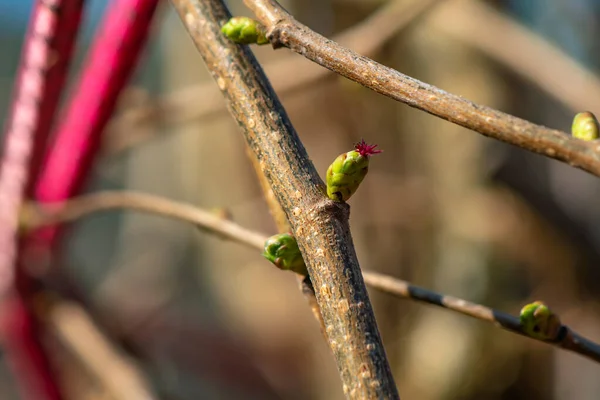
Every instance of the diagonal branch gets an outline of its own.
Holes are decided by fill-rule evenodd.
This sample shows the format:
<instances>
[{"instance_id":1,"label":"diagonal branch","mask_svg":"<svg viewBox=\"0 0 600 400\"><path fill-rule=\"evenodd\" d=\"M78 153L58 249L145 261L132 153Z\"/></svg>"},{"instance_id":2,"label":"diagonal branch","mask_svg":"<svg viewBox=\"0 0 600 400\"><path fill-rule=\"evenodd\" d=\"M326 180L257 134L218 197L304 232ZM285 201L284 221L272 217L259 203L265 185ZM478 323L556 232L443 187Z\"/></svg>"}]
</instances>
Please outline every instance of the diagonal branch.
<instances>
[{"instance_id":1,"label":"diagonal branch","mask_svg":"<svg viewBox=\"0 0 600 400\"><path fill-rule=\"evenodd\" d=\"M358 54L316 33L297 21L273 0L244 0L247 6L252 10L267 29L267 35L275 49L284 46L325 67L381 94L487 136L567 163L600 177L600 146L595 142L586 142L574 138L564 132L547 128L515 117L485 106L476 104L459 96L451 94L431 85L419 81Z\"/></svg>"},{"instance_id":2,"label":"diagonal branch","mask_svg":"<svg viewBox=\"0 0 600 400\"><path fill-rule=\"evenodd\" d=\"M279 233L285 233L290 231L290 227L285 213L281 207L272 190L269 183L261 170L260 164L248 147L247 153L251 161L263 193L264 198L276 225ZM327 341L326 329L325 324L318 305L314 288L308 276L298 276L299 288L303 294L313 314L319 325L323 336Z\"/></svg>"},{"instance_id":3,"label":"diagonal branch","mask_svg":"<svg viewBox=\"0 0 600 400\"><path fill-rule=\"evenodd\" d=\"M262 252L267 236L240 226L194 206L151 195L133 192L107 191L79 197L63 203L30 205L27 222L28 228L33 229L49 225L71 222L94 213L120 209L149 213L190 223L205 231ZM540 339L531 336L521 329L519 318L469 301L441 294L413 285L408 282L386 275L374 272L363 271L364 282L370 287L399 298L409 299L454 311L480 320L489 322L505 330L540 341ZM564 325L562 333L555 341L544 342L579 354L600 363L600 345L588 340Z\"/></svg>"},{"instance_id":4,"label":"diagonal branch","mask_svg":"<svg viewBox=\"0 0 600 400\"><path fill-rule=\"evenodd\" d=\"M231 16L221 0L171 0L211 73L225 97L230 112L238 123L276 197L286 214L305 260L325 325L330 347L335 357L345 393L348 398L376 398L395 399L399 398L358 263L349 228L349 208L347 204L333 202L325 196L323 183L264 73L247 47L235 45L221 34L220 28Z\"/></svg>"},{"instance_id":5,"label":"diagonal branch","mask_svg":"<svg viewBox=\"0 0 600 400\"><path fill-rule=\"evenodd\" d=\"M109 155L128 149L155 134L130 134L140 128L156 122L159 115L161 123L180 124L199 119L223 114L226 110L219 91L212 82L207 82L184 88L146 104L125 109L121 114L113 118L106 133L105 150ZM335 40L346 46L354 48L362 54L373 56L386 42L443 2L443 0L392 0L361 22L335 36ZM290 94L303 89L308 85L335 75L315 64L299 62L293 53L265 65L264 70L278 94Z\"/></svg>"}]
</instances>

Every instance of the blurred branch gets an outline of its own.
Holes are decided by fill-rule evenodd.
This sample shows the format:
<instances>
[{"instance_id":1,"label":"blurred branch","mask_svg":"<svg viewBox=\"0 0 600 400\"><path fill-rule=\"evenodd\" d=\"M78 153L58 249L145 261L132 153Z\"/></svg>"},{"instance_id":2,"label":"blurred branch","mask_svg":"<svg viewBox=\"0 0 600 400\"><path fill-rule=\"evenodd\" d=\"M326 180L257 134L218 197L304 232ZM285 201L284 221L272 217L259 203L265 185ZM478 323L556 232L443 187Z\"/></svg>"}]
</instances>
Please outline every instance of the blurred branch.
<instances>
[{"instance_id":1,"label":"blurred branch","mask_svg":"<svg viewBox=\"0 0 600 400\"><path fill-rule=\"evenodd\" d=\"M452 2L449 7L440 7L437 12L431 15L436 29L472 46L496 61L504 65L535 84L563 105L575 112L590 110L600 111L600 81L596 75L575 61L567 54L538 35L480 1Z\"/></svg>"},{"instance_id":2,"label":"blurred branch","mask_svg":"<svg viewBox=\"0 0 600 400\"><path fill-rule=\"evenodd\" d=\"M150 400L155 398L148 384L132 362L119 353L102 334L91 319L80 306L74 303L60 301L52 305L45 317L50 327L61 343L65 347L77 357L83 366L110 394L116 400Z\"/></svg>"},{"instance_id":3,"label":"blurred branch","mask_svg":"<svg viewBox=\"0 0 600 400\"><path fill-rule=\"evenodd\" d=\"M156 100L126 109L112 120L107 130L104 142L104 151L109 155L128 149L149 138L148 134L131 134L145 125L155 123L159 116L161 123L172 124L180 124L210 116L223 115L226 111L225 104L221 99L221 91L211 82L207 82L179 90ZM391 38L420 18L443 0L392 0L361 22L338 35L334 36L334 40L363 54L373 56ZM302 63L295 54L287 54L280 59L266 65L266 73L275 89L280 95L292 93L325 78L335 76L327 70L313 63ZM169 133L168 129L162 132ZM154 131L149 135L154 136Z\"/></svg>"},{"instance_id":4,"label":"blurred branch","mask_svg":"<svg viewBox=\"0 0 600 400\"><path fill-rule=\"evenodd\" d=\"M399 398L355 252L349 226L349 205L329 200L324 193L324 185L278 98L257 61L247 46L239 46L227 39L221 32L221 27L231 16L222 0L171 0L210 72L225 97L230 113L234 117L280 205L285 212L306 264L325 326L330 348L335 358L344 392L348 398L378 398L395 399Z\"/></svg>"},{"instance_id":5,"label":"blurred branch","mask_svg":"<svg viewBox=\"0 0 600 400\"><path fill-rule=\"evenodd\" d=\"M20 60L11 108L5 127L0 176L0 334L6 351L8 364L12 370L21 396L27 399L54 400L63 396L41 341L42 328L31 311L29 301L32 295L32 283L23 271L24 261L22 243L17 243L18 212L25 198L31 194L33 185L41 168L41 163L71 60L75 41L80 23L84 0L38 0L33 3L33 11L30 18Z\"/></svg>"},{"instance_id":6,"label":"blurred branch","mask_svg":"<svg viewBox=\"0 0 600 400\"><path fill-rule=\"evenodd\" d=\"M273 0L244 0L245 4L252 10L267 29L267 35L274 48L287 47L322 66L377 92L391 98L487 136L567 163L600 177L600 146L595 142L588 142L577 139L564 132L547 128L472 102L400 73L344 47L316 33L297 21Z\"/></svg>"},{"instance_id":7,"label":"blurred branch","mask_svg":"<svg viewBox=\"0 0 600 400\"><path fill-rule=\"evenodd\" d=\"M93 213L118 209L130 209L192 223L202 229L219 235L227 239L255 248L263 249L265 239L264 235L253 232L214 214L191 205L176 202L156 196L141 193L116 191L106 191L93 194L80 196L60 203L29 203L24 212L24 223L27 230L37 229L41 227L71 222Z\"/></svg>"},{"instance_id":8,"label":"blurred branch","mask_svg":"<svg viewBox=\"0 0 600 400\"><path fill-rule=\"evenodd\" d=\"M169 200L156 196L132 192L108 191L79 197L60 204L29 204L28 209L27 228L33 229L49 225L74 221L85 216L99 212L120 209L149 213L194 224L201 229L217 235L222 238L236 242L262 252L267 236L240 226L194 206ZM374 272L362 271L365 283L371 287L399 298L410 299L451 310L484 321L490 322L501 328L535 340L541 340L529 335L521 329L519 318L484 306L453 297L444 295L418 287L400 279ZM544 342L582 355L600 363L600 345L584 338L566 326L562 326L561 333L554 341L542 341Z\"/></svg>"}]
</instances>

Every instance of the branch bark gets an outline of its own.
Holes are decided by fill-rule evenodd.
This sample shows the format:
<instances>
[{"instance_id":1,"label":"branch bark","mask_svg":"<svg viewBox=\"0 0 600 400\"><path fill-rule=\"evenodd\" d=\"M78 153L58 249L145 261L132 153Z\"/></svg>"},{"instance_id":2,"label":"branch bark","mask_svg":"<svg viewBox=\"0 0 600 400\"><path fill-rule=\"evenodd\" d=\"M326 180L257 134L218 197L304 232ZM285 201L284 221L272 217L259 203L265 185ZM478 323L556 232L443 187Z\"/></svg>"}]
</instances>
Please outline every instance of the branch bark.
<instances>
[{"instance_id":1,"label":"branch bark","mask_svg":"<svg viewBox=\"0 0 600 400\"><path fill-rule=\"evenodd\" d=\"M119 209L149 213L194 224L199 228L222 238L244 245L257 251L262 251L267 236L242 227L237 224L191 205L177 202L156 196L135 192L105 191L72 199L62 203L32 204L28 206L28 217L25 221L29 230L49 225L71 222L94 213ZM408 299L443 308L483 321L489 322L505 330L539 341L522 330L518 317L458 298L441 294L413 285L406 281L375 272L363 271L362 274L365 282L368 286L398 298ZM564 324L559 335L553 340L544 342L574 352L600 363L600 345L583 337Z\"/></svg>"},{"instance_id":2,"label":"branch bark","mask_svg":"<svg viewBox=\"0 0 600 400\"><path fill-rule=\"evenodd\" d=\"M258 63L247 47L237 46L220 34L220 26L231 17L221 0L171 0L211 73L225 97L228 107L241 129L273 191L286 214L305 260L325 324L330 347L335 357L346 397L353 399L399 399L358 263L348 224L349 208L347 204L333 202L325 196L323 183L308 156L290 121Z\"/></svg>"},{"instance_id":3,"label":"branch bark","mask_svg":"<svg viewBox=\"0 0 600 400\"><path fill-rule=\"evenodd\" d=\"M316 33L297 21L273 0L244 0L245 4L251 9L267 29L267 35L274 48L285 47L345 77L386 96L492 138L562 161L600 177L600 145L596 142L587 142L576 139L564 132L547 128L472 102L410 77L358 54Z\"/></svg>"},{"instance_id":4,"label":"branch bark","mask_svg":"<svg viewBox=\"0 0 600 400\"><path fill-rule=\"evenodd\" d=\"M261 170L260 164L250 149L248 147L247 152L259 181L265 200L278 229L279 233L285 233L291 230L287 217L280 205L269 183ZM308 303L315 318L319 324L320 329L323 336L327 341L326 328L319 306L314 289L309 277L303 276L298 276L299 287Z\"/></svg>"}]
</instances>

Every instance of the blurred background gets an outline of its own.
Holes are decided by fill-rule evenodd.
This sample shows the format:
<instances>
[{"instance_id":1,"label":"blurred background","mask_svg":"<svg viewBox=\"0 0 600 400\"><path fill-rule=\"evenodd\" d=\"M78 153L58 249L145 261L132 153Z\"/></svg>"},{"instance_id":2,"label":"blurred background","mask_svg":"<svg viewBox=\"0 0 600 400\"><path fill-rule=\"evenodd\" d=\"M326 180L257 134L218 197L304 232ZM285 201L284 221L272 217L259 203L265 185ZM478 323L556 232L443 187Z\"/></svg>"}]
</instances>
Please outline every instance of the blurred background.
<instances>
[{"instance_id":1,"label":"blurred background","mask_svg":"<svg viewBox=\"0 0 600 400\"><path fill-rule=\"evenodd\" d=\"M383 272L431 289L516 314L525 303L544 299L574 331L600 341L600 206L600 180L567 165L499 143L376 94L329 72L318 73L319 67L285 49L274 51L267 46L255 49L317 169L324 174L330 162L361 138L378 144L385 152L372 160L369 176L350 202L352 231L362 269ZM94 335L72 322L80 309L68 308L56 318L90 349L96 347L101 334L121 363L97 352L94 361L107 359L104 371L117 380L135 372L159 399L343 399L334 361L293 275L274 268L258 253L202 232L187 224L133 212L107 212L73 223L64 239L57 277L48 284L52 291L83 305L98 330ZM600 3L594 0L428 1L408 25L403 20L422 0L289 0L280 2L302 22L327 37L344 38L344 44L406 74L472 100L549 127L569 131L573 115L580 111L600 112L599 65ZM132 189L227 212L235 222L265 234L277 232L236 124L224 109L224 101L170 4L165 0L156 19L152 39L105 135L103 154L87 190ZM580 356L523 338L461 315L370 291L381 333L401 394L406 399L433 400L465 399L596 400L600 391L600 366ZM6 117L32 0L0 0L0 121ZM98 374L61 334L50 328L47 340L54 364L71 399L120 399L97 379ZM90 0L71 77L75 77L109 0ZM0 399L18 399L12 375L0 355ZM241 0L228 2L233 14L249 15Z\"/></svg>"}]
</instances>

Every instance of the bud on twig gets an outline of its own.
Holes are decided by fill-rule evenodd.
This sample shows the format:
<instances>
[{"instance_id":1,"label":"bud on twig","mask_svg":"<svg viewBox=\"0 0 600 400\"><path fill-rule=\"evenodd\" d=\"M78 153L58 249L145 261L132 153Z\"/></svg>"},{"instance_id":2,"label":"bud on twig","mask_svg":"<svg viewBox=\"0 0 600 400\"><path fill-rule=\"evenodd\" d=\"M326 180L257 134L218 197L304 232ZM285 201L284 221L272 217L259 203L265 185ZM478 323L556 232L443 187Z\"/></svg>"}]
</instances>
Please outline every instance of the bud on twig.
<instances>
[{"instance_id":1,"label":"bud on twig","mask_svg":"<svg viewBox=\"0 0 600 400\"><path fill-rule=\"evenodd\" d=\"M263 256L273 263L279 268L283 270L290 270L301 275L308 275L307 269L298 246L296 239L289 233L280 234L274 235L267 239L265 243Z\"/></svg>"},{"instance_id":2,"label":"bud on twig","mask_svg":"<svg viewBox=\"0 0 600 400\"><path fill-rule=\"evenodd\" d=\"M18 216L18 234L24 234L29 232L33 223L32 222L35 218L36 213L31 203L26 201L21 204Z\"/></svg>"},{"instance_id":3,"label":"bud on twig","mask_svg":"<svg viewBox=\"0 0 600 400\"><path fill-rule=\"evenodd\" d=\"M335 159L333 163L329 166L326 179L327 183L327 194L330 199L337 201L346 201L353 195L368 172L369 160L370 155L381 153L381 150L376 150L377 145L369 145L363 140L355 145L355 150L342 154Z\"/></svg>"},{"instance_id":4,"label":"bud on twig","mask_svg":"<svg viewBox=\"0 0 600 400\"><path fill-rule=\"evenodd\" d=\"M520 313L520 319L521 325L525 333L535 338L543 340L556 340L560 332L562 325L558 316L541 301L536 301L523 307Z\"/></svg>"},{"instance_id":5,"label":"bud on twig","mask_svg":"<svg viewBox=\"0 0 600 400\"><path fill-rule=\"evenodd\" d=\"M269 43L269 40L266 38L265 27L258 22L248 17L233 17L221 28L221 32L231 40L239 44L254 44L263 45Z\"/></svg>"},{"instance_id":6,"label":"bud on twig","mask_svg":"<svg viewBox=\"0 0 600 400\"><path fill-rule=\"evenodd\" d=\"M599 138L599 132L600 130L598 121L593 113L586 111L576 115L573 121L572 128L572 135L577 138L588 141L595 140Z\"/></svg>"}]
</instances>

